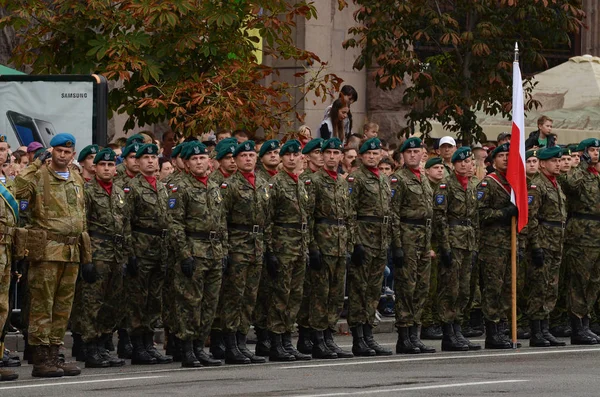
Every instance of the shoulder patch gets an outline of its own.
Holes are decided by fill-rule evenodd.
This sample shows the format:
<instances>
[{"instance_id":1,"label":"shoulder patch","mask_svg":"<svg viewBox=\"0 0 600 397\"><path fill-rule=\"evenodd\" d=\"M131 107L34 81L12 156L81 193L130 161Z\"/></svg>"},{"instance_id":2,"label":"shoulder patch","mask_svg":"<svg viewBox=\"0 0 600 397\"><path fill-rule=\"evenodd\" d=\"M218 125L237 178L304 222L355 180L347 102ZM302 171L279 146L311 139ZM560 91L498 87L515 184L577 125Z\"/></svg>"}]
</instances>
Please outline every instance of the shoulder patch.
<instances>
[{"instance_id":1,"label":"shoulder patch","mask_svg":"<svg viewBox=\"0 0 600 397\"><path fill-rule=\"evenodd\" d=\"M311 180L309 179L305 181L305 185L310 185L311 184Z\"/></svg>"},{"instance_id":2,"label":"shoulder patch","mask_svg":"<svg viewBox=\"0 0 600 397\"><path fill-rule=\"evenodd\" d=\"M353 176L349 176L347 179L347 182L351 182L350 183L354 182L355 178Z\"/></svg>"},{"instance_id":3,"label":"shoulder patch","mask_svg":"<svg viewBox=\"0 0 600 397\"><path fill-rule=\"evenodd\" d=\"M531 204L533 202L534 198L534 196L530 195L528 197L528 204Z\"/></svg>"},{"instance_id":4,"label":"shoulder patch","mask_svg":"<svg viewBox=\"0 0 600 397\"><path fill-rule=\"evenodd\" d=\"M26 211L28 207L28 200L20 200L19 205L20 212L21 211Z\"/></svg>"},{"instance_id":5,"label":"shoulder patch","mask_svg":"<svg viewBox=\"0 0 600 397\"><path fill-rule=\"evenodd\" d=\"M176 203L176 199L174 198L170 198L168 202L168 205L170 209L173 209L175 207Z\"/></svg>"},{"instance_id":6,"label":"shoulder patch","mask_svg":"<svg viewBox=\"0 0 600 397\"><path fill-rule=\"evenodd\" d=\"M445 195L441 194L437 194L439 195L436 195L435 200L436 204L439 205L443 204L445 200Z\"/></svg>"},{"instance_id":7,"label":"shoulder patch","mask_svg":"<svg viewBox=\"0 0 600 397\"><path fill-rule=\"evenodd\" d=\"M351 194L353 190L353 188L351 187L349 187L349 194Z\"/></svg>"},{"instance_id":8,"label":"shoulder patch","mask_svg":"<svg viewBox=\"0 0 600 397\"><path fill-rule=\"evenodd\" d=\"M537 186L535 184L531 184L530 187L532 189L537 189Z\"/></svg>"},{"instance_id":9,"label":"shoulder patch","mask_svg":"<svg viewBox=\"0 0 600 397\"><path fill-rule=\"evenodd\" d=\"M175 193L178 191L178 187L176 186L171 186L171 190L174 194Z\"/></svg>"},{"instance_id":10,"label":"shoulder patch","mask_svg":"<svg viewBox=\"0 0 600 397\"><path fill-rule=\"evenodd\" d=\"M482 187L486 187L488 183L487 181L482 181L481 184Z\"/></svg>"},{"instance_id":11,"label":"shoulder patch","mask_svg":"<svg viewBox=\"0 0 600 397\"><path fill-rule=\"evenodd\" d=\"M483 191L478 191L477 194L477 200L481 200L484 196L485 192Z\"/></svg>"},{"instance_id":12,"label":"shoulder patch","mask_svg":"<svg viewBox=\"0 0 600 397\"><path fill-rule=\"evenodd\" d=\"M219 186L223 189L226 189L228 186L228 184L224 182Z\"/></svg>"},{"instance_id":13,"label":"shoulder patch","mask_svg":"<svg viewBox=\"0 0 600 397\"><path fill-rule=\"evenodd\" d=\"M174 184L173 183L169 183L168 186L171 190L174 186Z\"/></svg>"},{"instance_id":14,"label":"shoulder patch","mask_svg":"<svg viewBox=\"0 0 600 397\"><path fill-rule=\"evenodd\" d=\"M271 188L273 187L273 183L269 183L268 185L270 189Z\"/></svg>"},{"instance_id":15,"label":"shoulder patch","mask_svg":"<svg viewBox=\"0 0 600 397\"><path fill-rule=\"evenodd\" d=\"M392 177L390 180L391 183L397 183L398 181L399 180L395 177Z\"/></svg>"},{"instance_id":16,"label":"shoulder patch","mask_svg":"<svg viewBox=\"0 0 600 397\"><path fill-rule=\"evenodd\" d=\"M124 193L129 193L131 189L128 187L124 187L123 189Z\"/></svg>"},{"instance_id":17,"label":"shoulder patch","mask_svg":"<svg viewBox=\"0 0 600 397\"><path fill-rule=\"evenodd\" d=\"M442 189L446 189L447 187L447 185L443 183L439 185L439 188Z\"/></svg>"}]
</instances>

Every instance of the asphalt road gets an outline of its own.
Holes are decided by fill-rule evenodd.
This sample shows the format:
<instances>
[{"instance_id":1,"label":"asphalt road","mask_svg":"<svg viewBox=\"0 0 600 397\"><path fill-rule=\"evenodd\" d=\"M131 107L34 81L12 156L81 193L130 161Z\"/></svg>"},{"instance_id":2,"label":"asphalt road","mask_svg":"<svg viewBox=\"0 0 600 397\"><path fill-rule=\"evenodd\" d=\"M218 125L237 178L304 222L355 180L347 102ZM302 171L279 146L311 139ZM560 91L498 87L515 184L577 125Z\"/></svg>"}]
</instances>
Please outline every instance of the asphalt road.
<instances>
[{"instance_id":1,"label":"asphalt road","mask_svg":"<svg viewBox=\"0 0 600 397\"><path fill-rule=\"evenodd\" d=\"M81 376L55 379L35 379L31 377L31 365L25 365L17 369L20 380L0 383L0 396L168 396L286 396L309 397L360 396L504 396L600 396L600 380L599 374L600 347L569 346L561 348L529 348L524 340L523 348L513 351L487 351L460 353L438 353L426 355L395 355L388 357L360 358L337 360L318 360L290 363L271 363L260 365L235 366L227 365L216 368L182 369L178 363L149 367L128 365L117 369L84 369ZM385 345L394 348L395 334L379 334L375 337ZM338 338L340 344L348 346L352 341L348 336ZM427 341L438 348L440 343Z\"/></svg>"}]
</instances>

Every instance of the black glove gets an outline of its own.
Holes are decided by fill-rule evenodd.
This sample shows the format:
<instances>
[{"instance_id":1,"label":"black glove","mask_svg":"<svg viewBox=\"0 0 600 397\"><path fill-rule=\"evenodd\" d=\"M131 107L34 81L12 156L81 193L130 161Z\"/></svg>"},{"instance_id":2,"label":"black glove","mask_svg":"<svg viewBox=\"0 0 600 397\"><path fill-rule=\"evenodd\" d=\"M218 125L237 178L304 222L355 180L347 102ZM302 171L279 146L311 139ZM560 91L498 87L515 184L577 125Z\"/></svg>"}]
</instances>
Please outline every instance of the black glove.
<instances>
[{"instance_id":1,"label":"black glove","mask_svg":"<svg viewBox=\"0 0 600 397\"><path fill-rule=\"evenodd\" d=\"M531 254L532 258L532 262L535 267L538 268L542 267L544 264L544 253L543 249L539 248L535 248L537 249L533 249Z\"/></svg>"},{"instance_id":2,"label":"black glove","mask_svg":"<svg viewBox=\"0 0 600 397\"><path fill-rule=\"evenodd\" d=\"M52 157L52 152L46 149L42 154L38 157L42 164L43 165L46 161Z\"/></svg>"},{"instance_id":3,"label":"black glove","mask_svg":"<svg viewBox=\"0 0 600 397\"><path fill-rule=\"evenodd\" d=\"M318 271L322 269L322 259L321 252L318 250L309 250L309 266L311 270L313 270Z\"/></svg>"},{"instance_id":4,"label":"black glove","mask_svg":"<svg viewBox=\"0 0 600 397\"><path fill-rule=\"evenodd\" d=\"M23 275L26 259L24 258L22 259L13 261L11 267L11 272L16 275Z\"/></svg>"},{"instance_id":5,"label":"black glove","mask_svg":"<svg viewBox=\"0 0 600 397\"><path fill-rule=\"evenodd\" d=\"M524 256L523 249L519 248L517 250L517 257L518 263L519 263L523 262Z\"/></svg>"},{"instance_id":6,"label":"black glove","mask_svg":"<svg viewBox=\"0 0 600 397\"><path fill-rule=\"evenodd\" d=\"M96 282L97 278L97 274L95 266L93 263L88 263L86 264L81 264L80 267L81 274L84 281L91 284Z\"/></svg>"},{"instance_id":7,"label":"black glove","mask_svg":"<svg viewBox=\"0 0 600 397\"><path fill-rule=\"evenodd\" d=\"M189 257L181 261L181 270L184 275L188 278L192 277L196 267L195 259L193 257Z\"/></svg>"},{"instance_id":8,"label":"black glove","mask_svg":"<svg viewBox=\"0 0 600 397\"><path fill-rule=\"evenodd\" d=\"M225 274L227 271L228 270L230 261L229 260L229 256L228 258L227 256L222 258L222 274Z\"/></svg>"},{"instance_id":9,"label":"black glove","mask_svg":"<svg viewBox=\"0 0 600 397\"><path fill-rule=\"evenodd\" d=\"M130 276L137 276L138 272L138 264L137 257L133 256L128 258L127 267L127 271Z\"/></svg>"},{"instance_id":10,"label":"black glove","mask_svg":"<svg viewBox=\"0 0 600 397\"><path fill-rule=\"evenodd\" d=\"M364 247L360 244L356 244L353 251L351 260L354 265L362 266L364 263L366 259L366 253Z\"/></svg>"},{"instance_id":11,"label":"black glove","mask_svg":"<svg viewBox=\"0 0 600 397\"><path fill-rule=\"evenodd\" d=\"M399 269L403 267L404 263L404 252L402 248L393 248L392 251L392 257L395 269Z\"/></svg>"},{"instance_id":12,"label":"black glove","mask_svg":"<svg viewBox=\"0 0 600 397\"><path fill-rule=\"evenodd\" d=\"M266 255L266 263L267 271L270 276L272 279L276 279L278 274L278 271L280 267L280 263L277 257L272 253L268 252Z\"/></svg>"},{"instance_id":13,"label":"black glove","mask_svg":"<svg viewBox=\"0 0 600 397\"><path fill-rule=\"evenodd\" d=\"M587 163L585 164L590 164L591 162L591 157L588 152L589 151L585 150L580 157L580 159L581 161Z\"/></svg>"},{"instance_id":14,"label":"black glove","mask_svg":"<svg viewBox=\"0 0 600 397\"><path fill-rule=\"evenodd\" d=\"M471 267L472 269L476 267L478 259L478 252L476 251L475 250L472 254Z\"/></svg>"},{"instance_id":15,"label":"black glove","mask_svg":"<svg viewBox=\"0 0 600 397\"><path fill-rule=\"evenodd\" d=\"M452 267L453 261L452 255L452 251L448 249L448 250L443 249L441 253L441 263L442 263L444 267L448 268Z\"/></svg>"},{"instance_id":16,"label":"black glove","mask_svg":"<svg viewBox=\"0 0 600 397\"><path fill-rule=\"evenodd\" d=\"M510 205L501 209L504 219L505 218L511 219L509 218L514 217L518 216L518 211L517 207L513 204L511 203Z\"/></svg>"}]
</instances>

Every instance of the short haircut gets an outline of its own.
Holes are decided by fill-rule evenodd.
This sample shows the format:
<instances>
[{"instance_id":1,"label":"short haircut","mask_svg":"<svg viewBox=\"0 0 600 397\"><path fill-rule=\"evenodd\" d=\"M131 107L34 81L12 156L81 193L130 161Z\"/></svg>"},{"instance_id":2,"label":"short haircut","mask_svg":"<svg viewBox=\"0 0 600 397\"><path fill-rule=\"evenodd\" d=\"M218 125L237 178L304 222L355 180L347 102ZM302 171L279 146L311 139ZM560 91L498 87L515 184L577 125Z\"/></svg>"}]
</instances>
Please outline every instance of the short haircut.
<instances>
[{"instance_id":1,"label":"short haircut","mask_svg":"<svg viewBox=\"0 0 600 397\"><path fill-rule=\"evenodd\" d=\"M390 165L393 170L394 166L394 165L392 161L389 157L385 157L379 162L378 166L381 166L382 164L386 164Z\"/></svg>"},{"instance_id":2,"label":"short haircut","mask_svg":"<svg viewBox=\"0 0 600 397\"><path fill-rule=\"evenodd\" d=\"M538 126L542 125L547 121L553 122L553 119L549 118L548 116L542 115L539 119L538 117L537 124Z\"/></svg>"},{"instance_id":3,"label":"short haircut","mask_svg":"<svg viewBox=\"0 0 600 397\"><path fill-rule=\"evenodd\" d=\"M227 134L231 135L231 131L227 130L220 130L222 131L218 131L215 136L218 138L221 135Z\"/></svg>"},{"instance_id":4,"label":"short haircut","mask_svg":"<svg viewBox=\"0 0 600 397\"><path fill-rule=\"evenodd\" d=\"M345 154L350 151L353 150L357 152L358 155L358 150L356 148L352 147L345 147L342 151L343 154Z\"/></svg>"},{"instance_id":5,"label":"short haircut","mask_svg":"<svg viewBox=\"0 0 600 397\"><path fill-rule=\"evenodd\" d=\"M242 129L238 129L233 132L233 136L236 136L249 137L249 135L247 131Z\"/></svg>"},{"instance_id":6,"label":"short haircut","mask_svg":"<svg viewBox=\"0 0 600 397\"><path fill-rule=\"evenodd\" d=\"M377 123L371 122L367 122L369 123L364 124L363 129L363 131L370 130L380 131L379 130L379 126Z\"/></svg>"}]
</instances>

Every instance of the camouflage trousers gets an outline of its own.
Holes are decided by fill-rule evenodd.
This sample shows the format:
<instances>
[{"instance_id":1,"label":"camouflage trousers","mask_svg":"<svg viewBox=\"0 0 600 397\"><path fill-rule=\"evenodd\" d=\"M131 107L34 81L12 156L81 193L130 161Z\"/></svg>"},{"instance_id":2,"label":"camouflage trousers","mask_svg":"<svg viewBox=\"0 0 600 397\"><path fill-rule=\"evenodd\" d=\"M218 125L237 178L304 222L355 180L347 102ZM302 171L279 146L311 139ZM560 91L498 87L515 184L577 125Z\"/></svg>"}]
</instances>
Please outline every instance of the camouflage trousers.
<instances>
[{"instance_id":1,"label":"camouflage trousers","mask_svg":"<svg viewBox=\"0 0 600 397\"><path fill-rule=\"evenodd\" d=\"M152 260L145 258L138 258L138 273L135 277L128 276L126 283L127 289L128 303L128 331L130 335L137 336L152 332L161 319L162 309L162 293L165 276L165 269L158 260Z\"/></svg>"},{"instance_id":2,"label":"camouflage trousers","mask_svg":"<svg viewBox=\"0 0 600 397\"><path fill-rule=\"evenodd\" d=\"M511 301L511 250L504 248L482 246L479 255L479 262L482 273L483 290L482 291L482 309L485 319L489 321L497 322L506 317L506 314L510 307Z\"/></svg>"},{"instance_id":3,"label":"camouflage trousers","mask_svg":"<svg viewBox=\"0 0 600 397\"><path fill-rule=\"evenodd\" d=\"M387 250L376 249L364 247L366 255L364 263L360 264L352 263L348 270L348 325L351 327L367 324L374 325L376 315L376 311L380 300L385 267L387 260Z\"/></svg>"},{"instance_id":4,"label":"camouflage trousers","mask_svg":"<svg viewBox=\"0 0 600 397\"><path fill-rule=\"evenodd\" d=\"M412 245L404 245L404 265L400 268L395 270L395 278L394 283L396 300L395 303L395 314L396 320L395 325L397 328L417 325L421 325L421 319L426 302L428 298L430 284L431 268L431 260L430 251L426 249Z\"/></svg>"},{"instance_id":5,"label":"camouflage trousers","mask_svg":"<svg viewBox=\"0 0 600 397\"><path fill-rule=\"evenodd\" d=\"M306 278L310 280L309 319L310 328L321 331L329 328L335 331L344 303L344 294L346 263L346 257L322 256L322 269L318 270L309 269Z\"/></svg>"},{"instance_id":6,"label":"camouflage trousers","mask_svg":"<svg viewBox=\"0 0 600 397\"><path fill-rule=\"evenodd\" d=\"M529 320L531 319L528 315L529 298L531 294L531 278L532 266L530 257L518 262L517 275L517 320L518 326L529 326ZM506 316L510 316L508 312Z\"/></svg>"},{"instance_id":7,"label":"camouflage trousers","mask_svg":"<svg viewBox=\"0 0 600 397\"><path fill-rule=\"evenodd\" d=\"M299 327L310 328L311 290L311 277L305 276L303 288L303 294L299 311L297 317L296 321Z\"/></svg>"},{"instance_id":8,"label":"camouflage trousers","mask_svg":"<svg viewBox=\"0 0 600 397\"><path fill-rule=\"evenodd\" d=\"M79 263L51 261L53 262L30 262L28 276L30 300L28 339L29 345L62 345L73 303L79 267Z\"/></svg>"},{"instance_id":9,"label":"camouflage trousers","mask_svg":"<svg viewBox=\"0 0 600 397\"><path fill-rule=\"evenodd\" d=\"M463 320L463 315L470 298L470 287L473 251L455 248L452 251L453 264L450 268L446 267L441 264L439 268L438 297L438 311L441 321L445 323L454 323L461 324Z\"/></svg>"},{"instance_id":10,"label":"camouflage trousers","mask_svg":"<svg viewBox=\"0 0 600 397\"><path fill-rule=\"evenodd\" d=\"M123 281L123 269L121 264L101 261L95 261L97 280L93 283L88 283L79 277L77 281L76 289L71 318L71 331L81 334L83 342L90 342L104 334L112 333L118 321L121 306L123 302L121 294Z\"/></svg>"},{"instance_id":11,"label":"camouflage trousers","mask_svg":"<svg viewBox=\"0 0 600 397\"><path fill-rule=\"evenodd\" d=\"M0 329L3 329L7 320L9 313L9 292L11 281L11 264L10 251L6 249L11 247L7 245L0 245Z\"/></svg>"},{"instance_id":12,"label":"camouflage trousers","mask_svg":"<svg viewBox=\"0 0 600 397\"><path fill-rule=\"evenodd\" d=\"M567 269L569 269L569 286L567 300L569 312L581 318L592 313L600 291L600 248L594 247L585 247L573 245L567 245L565 251L565 258Z\"/></svg>"},{"instance_id":13,"label":"camouflage trousers","mask_svg":"<svg viewBox=\"0 0 600 397\"><path fill-rule=\"evenodd\" d=\"M569 319L567 307L567 298L570 281L570 273L567 267L564 254L563 253L561 264L560 263L558 286L558 297L554 308L550 314L550 323L551 327L569 324Z\"/></svg>"},{"instance_id":14,"label":"camouflage trousers","mask_svg":"<svg viewBox=\"0 0 600 397\"><path fill-rule=\"evenodd\" d=\"M437 298L438 292L439 266L439 260L433 257L431 266L430 285L427 299L424 306L423 313L421 317L423 327L429 327L440 322L439 318Z\"/></svg>"},{"instance_id":15,"label":"camouflage trousers","mask_svg":"<svg viewBox=\"0 0 600 397\"><path fill-rule=\"evenodd\" d=\"M255 308L252 315L253 323L256 328L267 329L267 322L269 307L271 302L272 290L272 281L266 270L266 267L263 263Z\"/></svg>"},{"instance_id":16,"label":"camouflage trousers","mask_svg":"<svg viewBox=\"0 0 600 397\"><path fill-rule=\"evenodd\" d=\"M300 306L303 294L303 288L307 264L305 255L294 255L276 254L280 264L276 278L272 280L272 290L271 303L269 307L267 326L268 330L277 334L282 334L286 332L293 332L296 319Z\"/></svg>"},{"instance_id":17,"label":"camouflage trousers","mask_svg":"<svg viewBox=\"0 0 600 397\"><path fill-rule=\"evenodd\" d=\"M214 327L214 329L229 333L238 331L244 334L248 333L250 326L252 316L256 303L262 268L262 257L257 258L256 255L247 253L231 253L229 266L223 277L222 288L220 296L220 302L217 310L220 315L220 325Z\"/></svg>"},{"instance_id":18,"label":"camouflage trousers","mask_svg":"<svg viewBox=\"0 0 600 397\"><path fill-rule=\"evenodd\" d=\"M161 315L164 328L171 329L173 326L175 311L174 285L174 281L176 269L180 264L173 260L170 254L162 290L162 311Z\"/></svg>"},{"instance_id":19,"label":"camouflage trousers","mask_svg":"<svg viewBox=\"0 0 600 397\"><path fill-rule=\"evenodd\" d=\"M214 319L219 299L222 279L222 268L220 260L215 260L196 257L196 268L191 278L186 277L181 271L180 265L173 268L173 298L175 311L173 317L172 330L181 340L198 340L203 342L208 336Z\"/></svg>"},{"instance_id":20,"label":"camouflage trousers","mask_svg":"<svg viewBox=\"0 0 600 397\"><path fill-rule=\"evenodd\" d=\"M531 320L544 320L548 318L549 314L554 308L558 298L558 288L561 257L561 251L552 251L544 249L544 263L542 267L537 267L530 263L528 269L528 274L527 281L529 296L528 294L527 317Z\"/></svg>"}]
</instances>

